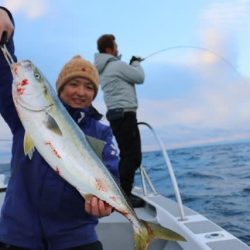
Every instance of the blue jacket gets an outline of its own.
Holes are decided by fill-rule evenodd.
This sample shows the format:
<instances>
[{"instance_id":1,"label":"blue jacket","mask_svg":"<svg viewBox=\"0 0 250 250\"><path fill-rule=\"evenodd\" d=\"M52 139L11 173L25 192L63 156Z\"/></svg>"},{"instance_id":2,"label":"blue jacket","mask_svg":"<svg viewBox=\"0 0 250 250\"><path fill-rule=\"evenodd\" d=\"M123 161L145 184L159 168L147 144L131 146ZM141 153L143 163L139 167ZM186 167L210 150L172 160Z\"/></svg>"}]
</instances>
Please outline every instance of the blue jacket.
<instances>
[{"instance_id":1,"label":"blue jacket","mask_svg":"<svg viewBox=\"0 0 250 250\"><path fill-rule=\"evenodd\" d=\"M32 249L42 249L42 243L45 238L48 243L50 250L63 249L90 243L97 240L97 236L95 231L95 227L98 222L97 218L86 213L84 209L84 200L74 187L69 184L52 170L37 151L34 152L32 160L25 156L23 150L23 145L24 129L20 121L14 106L11 92L12 76L8 65L1 51L0 52L0 113L12 131L13 139L11 166L11 175L1 213L0 222L0 241L9 244ZM106 142L102 152L102 159L104 163L113 175L118 178L118 158L113 145L113 137L111 129L99 121L99 115L91 109L74 110L70 109L70 113L85 134L99 139ZM14 58L14 47L13 38L6 45Z\"/></svg>"}]
</instances>

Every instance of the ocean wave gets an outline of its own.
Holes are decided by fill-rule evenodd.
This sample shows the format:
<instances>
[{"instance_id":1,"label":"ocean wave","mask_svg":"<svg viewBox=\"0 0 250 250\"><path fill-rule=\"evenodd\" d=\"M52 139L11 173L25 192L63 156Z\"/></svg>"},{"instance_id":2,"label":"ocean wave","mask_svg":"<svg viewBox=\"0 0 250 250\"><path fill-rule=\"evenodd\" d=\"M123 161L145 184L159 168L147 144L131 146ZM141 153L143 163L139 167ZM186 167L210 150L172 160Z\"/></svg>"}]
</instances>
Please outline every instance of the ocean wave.
<instances>
[{"instance_id":1,"label":"ocean wave","mask_svg":"<svg viewBox=\"0 0 250 250\"><path fill-rule=\"evenodd\" d=\"M246 187L248 188L244 188L242 191L246 193L250 193L250 187Z\"/></svg>"},{"instance_id":2,"label":"ocean wave","mask_svg":"<svg viewBox=\"0 0 250 250\"><path fill-rule=\"evenodd\" d=\"M210 179L215 179L221 180L225 179L221 176L211 174L198 172L187 172L186 175L187 176L191 178L195 178Z\"/></svg>"}]
</instances>

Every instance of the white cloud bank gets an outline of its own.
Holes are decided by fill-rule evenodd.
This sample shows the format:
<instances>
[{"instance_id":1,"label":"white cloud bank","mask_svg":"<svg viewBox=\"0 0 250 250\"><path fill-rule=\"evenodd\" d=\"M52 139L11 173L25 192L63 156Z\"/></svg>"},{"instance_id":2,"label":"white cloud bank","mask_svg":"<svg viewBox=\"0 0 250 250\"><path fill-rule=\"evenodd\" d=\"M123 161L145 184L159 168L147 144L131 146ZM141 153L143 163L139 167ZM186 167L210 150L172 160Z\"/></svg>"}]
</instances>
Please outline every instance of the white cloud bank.
<instances>
[{"instance_id":1,"label":"white cloud bank","mask_svg":"<svg viewBox=\"0 0 250 250\"><path fill-rule=\"evenodd\" d=\"M234 62L237 58L237 36L242 32L248 32L246 28L249 25L245 25L249 22L247 15L249 11L250 0L237 0L235 1L227 1L216 3L214 3L207 7L201 15L201 27L200 31L202 43L203 43L205 47L217 52L219 54L224 58L226 58L230 61Z\"/></svg>"},{"instance_id":2,"label":"white cloud bank","mask_svg":"<svg viewBox=\"0 0 250 250\"><path fill-rule=\"evenodd\" d=\"M238 0L234 1L227 1L214 3L212 4L204 11L202 15L202 19L210 26L216 27L222 29L220 30L236 31L242 28L244 28L244 26L242 26L243 22L249 17L247 17L247 13L249 6L249 0Z\"/></svg>"},{"instance_id":3,"label":"white cloud bank","mask_svg":"<svg viewBox=\"0 0 250 250\"><path fill-rule=\"evenodd\" d=\"M159 132L164 141L171 147L188 145L230 141L246 139L250 139L250 83L249 78L242 76L237 69L238 56L237 37L240 32L244 31L244 27L249 27L247 15L249 11L249 0L239 0L235 1L226 1L209 5L201 15L201 25L199 33L202 42L196 48L191 46L179 45L172 48L173 55L177 50L181 51L171 58L171 46L168 52L160 54L153 58L150 62L164 64L168 67L173 64L176 67L186 65L195 76L195 81L201 84L194 83L196 88L180 98L176 98L167 96L165 99L153 100L149 98L140 98L139 118L144 121L151 123ZM164 79L166 85L165 90L160 90L155 87L155 91L172 91L166 84L171 81L176 82L178 77L161 76L158 80L155 76L155 82L148 84L157 84ZM188 82L191 78L186 78L186 82L184 75L182 85L179 83L180 89L185 87L185 85L192 87L192 83ZM183 55L188 51L191 52L188 56ZM150 140L146 143L150 149ZM184 70L181 74L185 75Z\"/></svg>"}]
</instances>

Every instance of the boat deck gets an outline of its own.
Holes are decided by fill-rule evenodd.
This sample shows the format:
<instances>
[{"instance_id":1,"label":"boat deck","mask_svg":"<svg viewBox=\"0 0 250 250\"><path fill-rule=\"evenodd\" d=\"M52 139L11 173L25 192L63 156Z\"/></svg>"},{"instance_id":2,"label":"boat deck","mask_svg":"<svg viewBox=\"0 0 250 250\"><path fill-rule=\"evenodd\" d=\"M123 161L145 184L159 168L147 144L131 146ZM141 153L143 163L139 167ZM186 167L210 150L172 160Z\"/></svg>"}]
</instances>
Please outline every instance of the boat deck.
<instances>
[{"instance_id":1,"label":"boat deck","mask_svg":"<svg viewBox=\"0 0 250 250\"><path fill-rule=\"evenodd\" d=\"M146 206L143 208L136 208L135 210L139 218L144 220L158 223L179 233L187 239L187 242L179 242L156 240L151 243L148 249L151 250L165 250L169 249L174 250L198 250L202 249L223 250L250 250L250 247L231 234L202 215L184 206L185 220L181 222L176 202L164 197L160 195L151 195L144 197L142 194L141 189L135 189L135 193L146 201ZM114 212L111 216L102 218L97 228L98 235L104 246L104 249L115 250L134 250L133 231L132 226L125 217L116 212Z\"/></svg>"}]
</instances>

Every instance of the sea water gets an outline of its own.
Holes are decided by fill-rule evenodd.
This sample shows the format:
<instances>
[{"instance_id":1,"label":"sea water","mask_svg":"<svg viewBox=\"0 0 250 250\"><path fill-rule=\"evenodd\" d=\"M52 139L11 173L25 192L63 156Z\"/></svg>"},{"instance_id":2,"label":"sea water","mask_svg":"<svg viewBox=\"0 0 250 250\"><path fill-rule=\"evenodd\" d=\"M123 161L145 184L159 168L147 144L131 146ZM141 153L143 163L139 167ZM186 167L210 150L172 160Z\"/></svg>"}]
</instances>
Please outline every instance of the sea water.
<instances>
[{"instance_id":1,"label":"sea water","mask_svg":"<svg viewBox=\"0 0 250 250\"><path fill-rule=\"evenodd\" d=\"M249 245L250 245L250 148L250 142L240 143L205 146L176 149L167 151L175 173L184 205L202 214L227 230ZM148 152L143 153L143 163L157 190L159 192L170 198L175 199L174 193L164 159L160 151ZM8 141L0 142L0 173L8 176L9 172L10 148L12 144ZM138 174L136 176L136 183L140 184L140 178ZM4 178L5 182L9 178Z\"/></svg>"}]
</instances>

